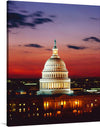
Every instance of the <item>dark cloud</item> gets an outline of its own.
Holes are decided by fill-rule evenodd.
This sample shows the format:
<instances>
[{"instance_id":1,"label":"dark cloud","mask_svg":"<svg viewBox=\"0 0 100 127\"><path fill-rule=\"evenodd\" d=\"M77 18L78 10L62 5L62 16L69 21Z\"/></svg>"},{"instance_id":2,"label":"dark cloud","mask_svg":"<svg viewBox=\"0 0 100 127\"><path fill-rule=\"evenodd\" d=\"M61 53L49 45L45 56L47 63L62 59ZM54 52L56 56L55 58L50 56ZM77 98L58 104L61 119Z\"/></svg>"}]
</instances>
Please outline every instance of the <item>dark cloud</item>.
<instances>
[{"instance_id":1,"label":"dark cloud","mask_svg":"<svg viewBox=\"0 0 100 127\"><path fill-rule=\"evenodd\" d=\"M28 27L33 28L35 29L37 25L40 25L41 24L53 22L52 17L45 16L44 12L40 11L37 11L33 13L28 14L30 13L28 11L24 9L25 10L21 10L16 6L15 2L11 1L10 1L8 2L7 3L7 26L9 30L10 28L10 30L14 28L21 28ZM17 11L16 13L16 9L17 7Z\"/></svg>"},{"instance_id":2,"label":"dark cloud","mask_svg":"<svg viewBox=\"0 0 100 127\"><path fill-rule=\"evenodd\" d=\"M53 20L48 18L36 18L34 21L35 24L42 24L48 22L53 22Z\"/></svg>"},{"instance_id":3,"label":"dark cloud","mask_svg":"<svg viewBox=\"0 0 100 127\"><path fill-rule=\"evenodd\" d=\"M91 17L89 18L92 20L96 20L94 21L100 20L99 18Z\"/></svg>"},{"instance_id":4,"label":"dark cloud","mask_svg":"<svg viewBox=\"0 0 100 127\"><path fill-rule=\"evenodd\" d=\"M34 15L32 16L41 17L44 15L44 12L40 11L38 11L32 14Z\"/></svg>"},{"instance_id":5,"label":"dark cloud","mask_svg":"<svg viewBox=\"0 0 100 127\"><path fill-rule=\"evenodd\" d=\"M8 25L7 23L8 28L17 28L25 26L34 27L35 26L34 23L26 22L26 19L28 16L18 13L8 13L7 18Z\"/></svg>"},{"instance_id":6,"label":"dark cloud","mask_svg":"<svg viewBox=\"0 0 100 127\"><path fill-rule=\"evenodd\" d=\"M20 10L20 12L24 13L28 13L28 11L24 10Z\"/></svg>"},{"instance_id":7,"label":"dark cloud","mask_svg":"<svg viewBox=\"0 0 100 127\"><path fill-rule=\"evenodd\" d=\"M8 12L7 17L7 23L8 29L15 28L24 27L28 26L27 27L35 28L37 25L47 23L52 22L54 21L50 18L40 17L43 15L40 12L36 13L35 12L35 17L31 15L27 15L19 13L13 12ZM37 14L37 18L36 16Z\"/></svg>"},{"instance_id":8,"label":"dark cloud","mask_svg":"<svg viewBox=\"0 0 100 127\"><path fill-rule=\"evenodd\" d=\"M28 51L24 51L24 53L33 53L29 51Z\"/></svg>"},{"instance_id":9,"label":"dark cloud","mask_svg":"<svg viewBox=\"0 0 100 127\"><path fill-rule=\"evenodd\" d=\"M52 49L51 49L47 49L45 50L52 51Z\"/></svg>"},{"instance_id":10,"label":"dark cloud","mask_svg":"<svg viewBox=\"0 0 100 127\"><path fill-rule=\"evenodd\" d=\"M93 37L84 38L83 41L94 41L100 43L100 39L96 37L95 37L91 36Z\"/></svg>"},{"instance_id":11,"label":"dark cloud","mask_svg":"<svg viewBox=\"0 0 100 127\"><path fill-rule=\"evenodd\" d=\"M77 50L86 49L88 47L82 47L84 46L79 47L79 46L67 45L68 48L71 48Z\"/></svg>"},{"instance_id":12,"label":"dark cloud","mask_svg":"<svg viewBox=\"0 0 100 127\"><path fill-rule=\"evenodd\" d=\"M44 47L38 44L28 44L23 46L28 47L33 47L38 48L42 48Z\"/></svg>"}]
</instances>

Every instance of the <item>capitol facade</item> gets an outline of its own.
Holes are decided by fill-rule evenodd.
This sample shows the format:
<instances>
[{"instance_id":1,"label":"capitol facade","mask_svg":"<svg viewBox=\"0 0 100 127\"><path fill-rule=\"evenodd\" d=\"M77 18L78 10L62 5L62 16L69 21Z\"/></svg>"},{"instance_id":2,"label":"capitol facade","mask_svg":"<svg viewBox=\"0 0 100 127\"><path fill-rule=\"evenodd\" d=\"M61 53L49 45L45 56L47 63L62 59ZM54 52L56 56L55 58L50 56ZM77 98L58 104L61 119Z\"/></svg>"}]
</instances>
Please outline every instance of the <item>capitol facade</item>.
<instances>
[{"instance_id":1,"label":"capitol facade","mask_svg":"<svg viewBox=\"0 0 100 127\"><path fill-rule=\"evenodd\" d=\"M40 90L36 93L39 94L67 94L72 93L74 92L70 90L70 83L71 81L69 77L68 79L68 71L64 62L58 55L58 49L56 45L56 39L54 42L53 53L51 57L47 60L44 66L44 68L42 72L42 79L41 77L39 86Z\"/></svg>"}]
</instances>

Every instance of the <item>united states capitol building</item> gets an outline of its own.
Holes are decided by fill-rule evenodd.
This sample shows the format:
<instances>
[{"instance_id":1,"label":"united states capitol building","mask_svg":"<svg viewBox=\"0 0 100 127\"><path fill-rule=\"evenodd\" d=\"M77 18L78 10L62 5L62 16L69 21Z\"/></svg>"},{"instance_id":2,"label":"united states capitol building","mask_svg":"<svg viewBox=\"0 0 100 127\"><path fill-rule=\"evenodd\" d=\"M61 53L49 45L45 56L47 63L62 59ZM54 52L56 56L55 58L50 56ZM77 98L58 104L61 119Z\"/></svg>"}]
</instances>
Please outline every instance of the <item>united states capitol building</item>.
<instances>
[{"instance_id":1,"label":"united states capitol building","mask_svg":"<svg viewBox=\"0 0 100 127\"><path fill-rule=\"evenodd\" d=\"M38 96L40 94L51 94L49 95L56 94L69 94L74 92L72 90L71 92L70 85L71 81L69 77L68 79L68 71L64 62L59 56L58 53L58 49L56 45L56 40L54 40L54 46L52 50L53 51L52 55L46 62L44 66L44 68L42 72L42 79L41 77L39 86L40 90L38 91L37 92Z\"/></svg>"}]
</instances>

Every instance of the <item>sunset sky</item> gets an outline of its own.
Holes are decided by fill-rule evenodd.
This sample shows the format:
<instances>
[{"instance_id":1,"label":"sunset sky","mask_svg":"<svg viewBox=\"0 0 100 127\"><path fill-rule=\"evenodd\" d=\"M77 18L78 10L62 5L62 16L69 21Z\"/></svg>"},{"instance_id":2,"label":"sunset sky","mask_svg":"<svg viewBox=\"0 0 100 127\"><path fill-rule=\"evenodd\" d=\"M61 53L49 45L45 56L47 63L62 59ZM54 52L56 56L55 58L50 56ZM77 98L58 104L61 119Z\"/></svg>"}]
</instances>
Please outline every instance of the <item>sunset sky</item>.
<instances>
[{"instance_id":1,"label":"sunset sky","mask_svg":"<svg viewBox=\"0 0 100 127\"><path fill-rule=\"evenodd\" d=\"M59 55L64 61L69 72L69 77L100 77L100 6L73 5L61 4L42 3L9 1L7 4L8 8L7 13L8 11L8 19L7 23L8 27L8 78L40 78L42 74L41 73L43 69L44 65L46 61L52 54L52 50L54 43L54 41L56 38Z\"/></svg>"}]
</instances>

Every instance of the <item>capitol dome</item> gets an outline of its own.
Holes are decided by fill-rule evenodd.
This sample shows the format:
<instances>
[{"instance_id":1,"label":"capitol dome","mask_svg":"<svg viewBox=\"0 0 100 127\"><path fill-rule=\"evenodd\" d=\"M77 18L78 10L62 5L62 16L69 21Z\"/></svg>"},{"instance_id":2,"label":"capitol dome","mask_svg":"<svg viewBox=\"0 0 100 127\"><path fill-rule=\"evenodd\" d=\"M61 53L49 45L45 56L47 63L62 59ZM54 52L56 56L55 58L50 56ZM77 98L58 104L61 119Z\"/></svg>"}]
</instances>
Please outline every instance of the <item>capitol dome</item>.
<instances>
[{"instance_id":1,"label":"capitol dome","mask_svg":"<svg viewBox=\"0 0 100 127\"><path fill-rule=\"evenodd\" d=\"M49 72L47 71L52 72L60 71L63 72L68 72L66 68L66 66L64 62L61 58L57 57L59 58L51 58L53 57L49 58L46 62L44 66L43 72Z\"/></svg>"},{"instance_id":2,"label":"capitol dome","mask_svg":"<svg viewBox=\"0 0 100 127\"><path fill-rule=\"evenodd\" d=\"M44 66L44 68L42 72L42 78L40 80L40 90L36 93L41 94L54 94L58 93L56 94L62 93L60 94L64 93L66 94L71 92L70 87L70 78L68 78L68 69L67 71L66 66L64 62L58 55L58 49L56 45L56 39L55 41L54 46L52 50L53 50L53 54L52 55L46 62Z\"/></svg>"}]
</instances>

